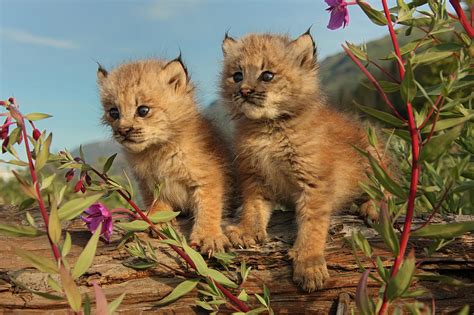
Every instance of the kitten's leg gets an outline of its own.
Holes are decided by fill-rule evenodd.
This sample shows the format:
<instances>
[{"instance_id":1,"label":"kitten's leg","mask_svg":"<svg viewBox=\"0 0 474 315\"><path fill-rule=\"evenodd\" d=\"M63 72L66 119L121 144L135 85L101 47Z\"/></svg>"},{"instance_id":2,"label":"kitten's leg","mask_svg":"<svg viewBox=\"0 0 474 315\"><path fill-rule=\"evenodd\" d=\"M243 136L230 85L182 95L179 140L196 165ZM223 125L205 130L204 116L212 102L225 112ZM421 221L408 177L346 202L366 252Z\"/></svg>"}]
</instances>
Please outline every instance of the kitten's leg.
<instances>
[{"instance_id":1,"label":"kitten's leg","mask_svg":"<svg viewBox=\"0 0 474 315\"><path fill-rule=\"evenodd\" d=\"M298 230L297 237L292 249L289 251L289 255L293 260L293 279L296 283L300 284L303 289L310 292L323 287L323 283L329 276L324 255L325 248L331 213L333 209L333 196L323 189L313 189L302 193L296 203L296 218L298 226Z\"/></svg>"},{"instance_id":2,"label":"kitten's leg","mask_svg":"<svg viewBox=\"0 0 474 315\"><path fill-rule=\"evenodd\" d=\"M243 203L240 221L238 225L234 225L226 227L226 233L233 245L246 247L254 245L258 242L263 242L267 237L266 229L270 218L272 209L274 205L271 201L264 197L264 193L262 189L263 185L253 182L248 181L242 182L243 192Z\"/></svg>"},{"instance_id":3,"label":"kitten's leg","mask_svg":"<svg viewBox=\"0 0 474 315\"><path fill-rule=\"evenodd\" d=\"M194 212L194 223L190 237L190 241L199 245L202 253L223 252L229 245L228 238L224 235L221 227L222 217L222 212L224 205L224 193L223 188L218 185L215 187L207 186L198 188L195 192L196 204L196 208Z\"/></svg>"}]
</instances>

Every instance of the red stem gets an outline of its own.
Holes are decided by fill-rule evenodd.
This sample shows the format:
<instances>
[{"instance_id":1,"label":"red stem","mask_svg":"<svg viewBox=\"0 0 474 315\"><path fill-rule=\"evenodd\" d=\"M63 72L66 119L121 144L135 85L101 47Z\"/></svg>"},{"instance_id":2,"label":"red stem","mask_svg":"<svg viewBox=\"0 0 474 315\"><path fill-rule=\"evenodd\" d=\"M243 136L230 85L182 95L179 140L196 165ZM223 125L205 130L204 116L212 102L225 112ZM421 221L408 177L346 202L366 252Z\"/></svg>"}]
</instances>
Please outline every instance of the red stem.
<instances>
[{"instance_id":1,"label":"red stem","mask_svg":"<svg viewBox=\"0 0 474 315\"><path fill-rule=\"evenodd\" d=\"M116 190L129 204L137 213L143 221L147 222L152 230L162 239L166 239L167 237L161 233L161 232L140 208L133 201L130 197L121 190ZM215 281L209 277L210 280L213 281L217 288L238 307L241 311L246 312L250 311L250 308L236 297L229 291L219 283ZM196 266L190 257L180 248L174 245L169 246L194 269L197 270ZM105 181L109 181L107 177L96 170L97 169L92 168L92 171Z\"/></svg>"},{"instance_id":2,"label":"red stem","mask_svg":"<svg viewBox=\"0 0 474 315\"><path fill-rule=\"evenodd\" d=\"M439 111L439 104L442 98L442 94L439 94L437 98L429 113L428 114L425 119L419 127L419 129L422 129L427 123L431 117L435 109L438 111Z\"/></svg>"},{"instance_id":3,"label":"red stem","mask_svg":"<svg viewBox=\"0 0 474 315\"><path fill-rule=\"evenodd\" d=\"M13 103L15 106L9 106L10 111L15 111L17 115L14 115L20 119L20 126L22 133L24 141L25 148L28 160L28 162L31 178L36 192L37 198L36 198L38 203L43 220L45 224L48 239L56 261L60 261L61 255L57 246L53 243L49 234L49 217L43 200L41 195L41 191L39 185L35 168L29 145L29 141L23 117L20 112L16 109L16 105L17 104Z\"/></svg>"},{"instance_id":4,"label":"red stem","mask_svg":"<svg viewBox=\"0 0 474 315\"><path fill-rule=\"evenodd\" d=\"M394 262L392 269L390 278L393 279L396 275L404 258L410 234L412 221L414 213L414 208L419 177L421 167L418 165L418 161L420 149L420 143L419 132L415 121L411 102L407 102L406 106L408 117L408 124L412 148L412 162L410 187L407 205L407 211L402 232L400 241L399 252ZM404 80L405 70L396 35L390 17L389 9L386 0L382 0L383 5L389 31L395 53L399 60L398 65L400 77L400 81ZM379 315L384 315L388 308L389 303L387 293L387 288L385 288L383 300L379 313Z\"/></svg>"},{"instance_id":5,"label":"red stem","mask_svg":"<svg viewBox=\"0 0 474 315\"><path fill-rule=\"evenodd\" d=\"M386 94L383 90L380 85L370 72L366 69L356 56L346 47L342 46L344 50L351 59L367 77L377 90L384 100L384 101L392 110L395 115L400 119L406 123L406 119L402 116L401 116L392 103L391 103Z\"/></svg>"},{"instance_id":6,"label":"red stem","mask_svg":"<svg viewBox=\"0 0 474 315\"><path fill-rule=\"evenodd\" d=\"M456 12L458 16L459 21L471 39L474 37L474 28L469 24L467 19L461 6L459 0L450 0L450 2ZM472 19L472 14L471 16L471 21Z\"/></svg>"}]
</instances>

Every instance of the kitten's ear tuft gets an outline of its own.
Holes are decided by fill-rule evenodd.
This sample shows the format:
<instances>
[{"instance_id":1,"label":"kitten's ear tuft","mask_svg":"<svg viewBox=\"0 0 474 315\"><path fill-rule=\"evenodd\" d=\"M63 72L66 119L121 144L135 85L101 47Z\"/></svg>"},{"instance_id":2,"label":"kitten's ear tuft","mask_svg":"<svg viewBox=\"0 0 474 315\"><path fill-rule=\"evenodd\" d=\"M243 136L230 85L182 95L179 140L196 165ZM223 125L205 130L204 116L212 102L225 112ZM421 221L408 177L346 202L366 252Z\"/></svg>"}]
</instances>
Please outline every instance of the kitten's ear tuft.
<instances>
[{"instance_id":1,"label":"kitten's ear tuft","mask_svg":"<svg viewBox=\"0 0 474 315\"><path fill-rule=\"evenodd\" d=\"M313 67L316 63L316 47L313 39L310 32L311 26L306 32L301 35L296 39L290 43L290 47L295 55L300 64L301 67Z\"/></svg>"},{"instance_id":2,"label":"kitten's ear tuft","mask_svg":"<svg viewBox=\"0 0 474 315\"><path fill-rule=\"evenodd\" d=\"M182 59L181 51L179 56L166 64L162 70L162 73L167 81L168 84L173 86L177 90L182 88L186 86L189 80L188 73L187 69Z\"/></svg>"},{"instance_id":3,"label":"kitten's ear tuft","mask_svg":"<svg viewBox=\"0 0 474 315\"><path fill-rule=\"evenodd\" d=\"M228 54L232 49L232 47L234 47L236 43L236 40L229 36L229 31L228 29L225 33L225 35L224 39L222 43L222 49L224 56L228 55Z\"/></svg>"},{"instance_id":4,"label":"kitten's ear tuft","mask_svg":"<svg viewBox=\"0 0 474 315\"><path fill-rule=\"evenodd\" d=\"M97 63L98 67L97 74L97 79L99 84L101 85L104 81L107 78L108 74L107 70L98 62Z\"/></svg>"}]
</instances>

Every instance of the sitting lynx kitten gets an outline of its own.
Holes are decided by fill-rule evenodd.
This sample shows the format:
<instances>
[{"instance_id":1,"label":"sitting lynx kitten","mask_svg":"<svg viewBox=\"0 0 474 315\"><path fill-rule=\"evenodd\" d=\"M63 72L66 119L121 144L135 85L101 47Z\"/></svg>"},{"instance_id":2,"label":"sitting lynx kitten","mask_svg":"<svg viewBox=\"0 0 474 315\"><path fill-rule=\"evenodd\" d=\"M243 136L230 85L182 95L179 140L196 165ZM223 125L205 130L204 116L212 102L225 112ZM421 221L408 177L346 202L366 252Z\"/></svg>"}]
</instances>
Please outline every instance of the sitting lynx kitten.
<instances>
[{"instance_id":1,"label":"sitting lynx kitten","mask_svg":"<svg viewBox=\"0 0 474 315\"><path fill-rule=\"evenodd\" d=\"M272 209L276 203L286 204L295 208L298 231L296 240L289 254L293 261L294 270L293 279L308 291L322 288L325 280L329 277L324 256L325 245L331 214L334 210L361 194L359 183L365 179L368 166L365 159L352 146L368 149L365 132L357 123L328 107L319 87L318 71L313 40L309 31L293 41L286 36L266 34L251 34L237 40L227 36L223 42L224 61L221 84L223 100L228 103L236 118L236 151L243 204L240 224L227 228L229 240L235 245L248 246L264 240L267 235L266 230Z\"/></svg>"},{"instance_id":2,"label":"sitting lynx kitten","mask_svg":"<svg viewBox=\"0 0 474 315\"><path fill-rule=\"evenodd\" d=\"M197 243L203 252L212 251L223 251L228 241L221 228L221 217L230 192L230 186L226 153L207 120L198 112L194 96L194 86L190 83L186 69L180 58L168 62L157 60L145 60L122 64L109 73L100 66L97 74L101 100L104 110L103 121L112 128L114 137L124 148L125 155L138 182L145 203L150 213L163 210L191 211L195 221L190 238L191 242ZM159 200L154 200L153 191L157 185L161 185Z\"/></svg>"}]
</instances>

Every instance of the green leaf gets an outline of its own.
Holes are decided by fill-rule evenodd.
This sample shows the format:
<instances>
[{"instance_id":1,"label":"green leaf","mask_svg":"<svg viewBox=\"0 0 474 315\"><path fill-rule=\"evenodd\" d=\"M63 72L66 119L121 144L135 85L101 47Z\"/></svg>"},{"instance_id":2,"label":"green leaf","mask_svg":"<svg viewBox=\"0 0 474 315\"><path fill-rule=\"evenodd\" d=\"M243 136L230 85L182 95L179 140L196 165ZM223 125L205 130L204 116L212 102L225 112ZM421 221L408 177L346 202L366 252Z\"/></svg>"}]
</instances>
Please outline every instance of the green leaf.
<instances>
[{"instance_id":1,"label":"green leaf","mask_svg":"<svg viewBox=\"0 0 474 315\"><path fill-rule=\"evenodd\" d=\"M66 295L68 302L71 307L73 311L77 312L81 309L82 299L80 292L78 288L73 279L68 271L64 266L61 266L60 271L62 286Z\"/></svg>"},{"instance_id":2,"label":"green leaf","mask_svg":"<svg viewBox=\"0 0 474 315\"><path fill-rule=\"evenodd\" d=\"M469 305L465 305L460 311L458 315L469 315L470 306Z\"/></svg>"},{"instance_id":3,"label":"green leaf","mask_svg":"<svg viewBox=\"0 0 474 315\"><path fill-rule=\"evenodd\" d=\"M208 311L215 311L214 308L205 301L196 301L196 305L197 305L202 308ZM232 314L235 315L235 313Z\"/></svg>"},{"instance_id":4,"label":"green leaf","mask_svg":"<svg viewBox=\"0 0 474 315\"><path fill-rule=\"evenodd\" d=\"M79 257L73 269L72 274L73 280L78 278L87 271L92 264L95 254L99 238L102 228L102 222L96 230L90 239L82 252Z\"/></svg>"},{"instance_id":5,"label":"green leaf","mask_svg":"<svg viewBox=\"0 0 474 315\"><path fill-rule=\"evenodd\" d=\"M86 293L84 300L83 307L83 311L84 315L90 315L91 313L91 301L89 295Z\"/></svg>"},{"instance_id":6,"label":"green leaf","mask_svg":"<svg viewBox=\"0 0 474 315\"><path fill-rule=\"evenodd\" d=\"M462 130L462 125L452 129L441 135L431 138L429 142L423 147L419 157L419 161L425 161L432 162L436 160L444 153L448 151L451 145L460 135Z\"/></svg>"},{"instance_id":7,"label":"green leaf","mask_svg":"<svg viewBox=\"0 0 474 315\"><path fill-rule=\"evenodd\" d=\"M348 48L357 58L361 60L366 61L368 60L368 56L367 53L355 45L348 42L346 42L346 44Z\"/></svg>"},{"instance_id":8,"label":"green leaf","mask_svg":"<svg viewBox=\"0 0 474 315\"><path fill-rule=\"evenodd\" d=\"M435 126L434 131L435 132L453 127L464 123L465 122L474 118L474 115L470 115L468 116L456 118L450 118L437 121ZM433 124L428 124L422 129L422 133L428 133L431 131L432 125Z\"/></svg>"},{"instance_id":9,"label":"green leaf","mask_svg":"<svg viewBox=\"0 0 474 315\"><path fill-rule=\"evenodd\" d=\"M374 223L373 227L383 238L384 242L391 251L396 255L398 254L399 250L399 242L391 221L390 216L386 207L383 205L380 209L380 214L379 223Z\"/></svg>"},{"instance_id":10,"label":"green leaf","mask_svg":"<svg viewBox=\"0 0 474 315\"><path fill-rule=\"evenodd\" d=\"M57 208L55 204L53 204L51 208L49 221L48 228L48 233L52 242L55 244L59 244L61 237L61 232L62 232L61 228L61 224L58 215Z\"/></svg>"},{"instance_id":11,"label":"green leaf","mask_svg":"<svg viewBox=\"0 0 474 315\"><path fill-rule=\"evenodd\" d=\"M146 269L148 269L156 266L157 264L156 262L152 261L145 261L141 260L141 261L133 263L125 262L123 264L128 267L139 270Z\"/></svg>"},{"instance_id":12,"label":"green leaf","mask_svg":"<svg viewBox=\"0 0 474 315\"><path fill-rule=\"evenodd\" d=\"M207 276L208 274L208 268L206 263L202 256L196 251L190 247L189 246L185 241L182 245L184 250L195 264L197 272L201 275L203 276Z\"/></svg>"},{"instance_id":13,"label":"green leaf","mask_svg":"<svg viewBox=\"0 0 474 315\"><path fill-rule=\"evenodd\" d=\"M18 143L19 145L21 137L20 136L22 131L20 127L17 127L10 133L9 138L10 143Z\"/></svg>"},{"instance_id":14,"label":"green leaf","mask_svg":"<svg viewBox=\"0 0 474 315\"><path fill-rule=\"evenodd\" d=\"M66 232L66 236L64 242L62 246L61 253L62 257L66 257L68 253L69 253L72 246L72 240L70 235L69 232Z\"/></svg>"},{"instance_id":15,"label":"green leaf","mask_svg":"<svg viewBox=\"0 0 474 315\"><path fill-rule=\"evenodd\" d=\"M447 276L443 275L431 274L419 274L419 275L414 276L420 280L425 281L434 281L438 282L452 286L466 286L467 284L457 279Z\"/></svg>"},{"instance_id":16,"label":"green leaf","mask_svg":"<svg viewBox=\"0 0 474 315\"><path fill-rule=\"evenodd\" d=\"M355 242L357 245L362 251L366 257L371 257L372 255L372 249L370 245L367 240L360 231L355 232L354 230L352 233L352 238Z\"/></svg>"},{"instance_id":17,"label":"green leaf","mask_svg":"<svg viewBox=\"0 0 474 315\"><path fill-rule=\"evenodd\" d=\"M32 226L25 226L13 224L9 225L5 224L0 224L0 234L7 235L5 236L24 237L33 237L41 234L41 232L34 227Z\"/></svg>"},{"instance_id":18,"label":"green leaf","mask_svg":"<svg viewBox=\"0 0 474 315\"><path fill-rule=\"evenodd\" d=\"M174 301L190 292L194 289L199 282L199 279L190 279L192 280L188 280L184 281L177 286L172 292L158 302L156 305L163 305L171 302Z\"/></svg>"},{"instance_id":19,"label":"green leaf","mask_svg":"<svg viewBox=\"0 0 474 315\"><path fill-rule=\"evenodd\" d=\"M383 111L377 110L371 107L360 105L356 103L355 103L358 108L369 115L381 121L389 124L396 127L404 127L405 123L401 120L391 114L388 113Z\"/></svg>"},{"instance_id":20,"label":"green leaf","mask_svg":"<svg viewBox=\"0 0 474 315\"><path fill-rule=\"evenodd\" d=\"M380 165L374 157L372 157L369 153L369 161L372 168L375 176L382 186L390 192L395 195L403 199L404 198L406 197L406 192L402 189L400 185L393 180Z\"/></svg>"},{"instance_id":21,"label":"green leaf","mask_svg":"<svg viewBox=\"0 0 474 315\"><path fill-rule=\"evenodd\" d=\"M126 292L125 292L108 304L108 313L110 314L114 314L114 313L120 305L122 302L122 301L126 294Z\"/></svg>"},{"instance_id":22,"label":"green leaf","mask_svg":"<svg viewBox=\"0 0 474 315\"><path fill-rule=\"evenodd\" d=\"M426 51L426 52L419 54L418 54L414 56L412 61L413 65L417 65L421 64L432 63L450 57L453 53L450 51Z\"/></svg>"},{"instance_id":23,"label":"green leaf","mask_svg":"<svg viewBox=\"0 0 474 315\"><path fill-rule=\"evenodd\" d=\"M447 238L454 238L462 235L468 232L474 231L474 221L465 221L463 222L457 222L442 224L429 224L422 228L411 233L412 236L430 238L438 239Z\"/></svg>"},{"instance_id":24,"label":"green leaf","mask_svg":"<svg viewBox=\"0 0 474 315\"><path fill-rule=\"evenodd\" d=\"M154 215L149 216L149 219L154 223L162 223L169 222L180 214L180 212L168 211L158 211L153 214Z\"/></svg>"},{"instance_id":25,"label":"green leaf","mask_svg":"<svg viewBox=\"0 0 474 315\"><path fill-rule=\"evenodd\" d=\"M406 65L406 70L405 75L401 84L401 93L402 97L405 102L411 102L415 97L417 93L417 88L414 76L411 59L408 59Z\"/></svg>"},{"instance_id":26,"label":"green leaf","mask_svg":"<svg viewBox=\"0 0 474 315\"><path fill-rule=\"evenodd\" d=\"M415 259L413 251L405 260L399 270L395 277L390 280L387 287L387 296L390 301L392 301L403 294L409 288L415 269Z\"/></svg>"},{"instance_id":27,"label":"green leaf","mask_svg":"<svg viewBox=\"0 0 474 315\"><path fill-rule=\"evenodd\" d=\"M381 12L374 9L368 4L365 2L360 0L356 0L357 3L360 7L373 23L377 24L375 25L383 26L387 24L387 21L385 15Z\"/></svg>"},{"instance_id":28,"label":"green leaf","mask_svg":"<svg viewBox=\"0 0 474 315\"><path fill-rule=\"evenodd\" d=\"M110 169L117 155L117 153L114 154L108 158L103 167L103 173L106 174Z\"/></svg>"},{"instance_id":29,"label":"green leaf","mask_svg":"<svg viewBox=\"0 0 474 315\"><path fill-rule=\"evenodd\" d=\"M214 280L217 282L222 284L228 287L235 288L239 287L238 286L237 284L232 281L223 274L217 270L211 269L209 267L208 272L208 276L209 276Z\"/></svg>"},{"instance_id":30,"label":"green leaf","mask_svg":"<svg viewBox=\"0 0 474 315\"><path fill-rule=\"evenodd\" d=\"M40 120L52 117L52 116L47 114L41 113L30 113L24 116L25 119L33 121Z\"/></svg>"},{"instance_id":31,"label":"green leaf","mask_svg":"<svg viewBox=\"0 0 474 315\"><path fill-rule=\"evenodd\" d=\"M413 51L417 46L420 47L432 42L432 40L416 40L418 41L413 41L406 44L401 47L400 48L400 52L402 56ZM396 59L396 55L392 52L384 58L382 59Z\"/></svg>"},{"instance_id":32,"label":"green leaf","mask_svg":"<svg viewBox=\"0 0 474 315\"><path fill-rule=\"evenodd\" d=\"M36 157L35 169L38 171L43 168L46 164L49 158L50 151L50 147L52 140L52 133L50 133L46 140L42 143L41 148L37 156Z\"/></svg>"},{"instance_id":33,"label":"green leaf","mask_svg":"<svg viewBox=\"0 0 474 315\"><path fill-rule=\"evenodd\" d=\"M55 280L49 275L47 280L48 286L57 292L62 293L62 291L61 287L57 282L56 280Z\"/></svg>"},{"instance_id":34,"label":"green leaf","mask_svg":"<svg viewBox=\"0 0 474 315\"><path fill-rule=\"evenodd\" d=\"M248 301L248 295L245 289L241 289L243 290L239 293L238 298L240 300L245 302Z\"/></svg>"},{"instance_id":35,"label":"green leaf","mask_svg":"<svg viewBox=\"0 0 474 315\"><path fill-rule=\"evenodd\" d=\"M20 160L11 160L7 161L0 159L0 163L4 163L18 166L24 167L29 165L28 163Z\"/></svg>"},{"instance_id":36,"label":"green leaf","mask_svg":"<svg viewBox=\"0 0 474 315\"><path fill-rule=\"evenodd\" d=\"M101 198L103 194L95 194L83 198L83 197L71 200L67 202L61 206L58 212L59 217L61 221L68 221L73 219L80 215L83 211Z\"/></svg>"},{"instance_id":37,"label":"green leaf","mask_svg":"<svg viewBox=\"0 0 474 315\"><path fill-rule=\"evenodd\" d=\"M138 219L130 222L120 223L115 224L119 227L127 231L132 231L136 232L145 231L149 226L149 224L142 220Z\"/></svg>"},{"instance_id":38,"label":"green leaf","mask_svg":"<svg viewBox=\"0 0 474 315\"><path fill-rule=\"evenodd\" d=\"M53 174L43 179L41 185L41 189L45 189L49 187L53 182L56 176L56 174Z\"/></svg>"},{"instance_id":39,"label":"green leaf","mask_svg":"<svg viewBox=\"0 0 474 315\"><path fill-rule=\"evenodd\" d=\"M254 294L257 299L260 303L266 307L268 307L267 303L263 297L258 294L254 293L256 294Z\"/></svg>"},{"instance_id":40,"label":"green leaf","mask_svg":"<svg viewBox=\"0 0 474 315\"><path fill-rule=\"evenodd\" d=\"M37 228L37 224L36 224L35 220L30 213L30 212L27 211L26 214L26 218L28 222L32 227ZM27 199L30 200L32 199Z\"/></svg>"},{"instance_id":41,"label":"green leaf","mask_svg":"<svg viewBox=\"0 0 474 315\"><path fill-rule=\"evenodd\" d=\"M58 271L57 263L56 262L41 256L35 253L21 249L22 248L16 248L15 250L16 254L24 259L30 263L37 269L42 272L44 272L50 274L56 274Z\"/></svg>"}]
</instances>

